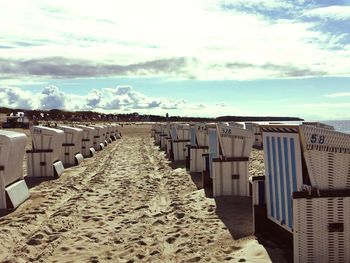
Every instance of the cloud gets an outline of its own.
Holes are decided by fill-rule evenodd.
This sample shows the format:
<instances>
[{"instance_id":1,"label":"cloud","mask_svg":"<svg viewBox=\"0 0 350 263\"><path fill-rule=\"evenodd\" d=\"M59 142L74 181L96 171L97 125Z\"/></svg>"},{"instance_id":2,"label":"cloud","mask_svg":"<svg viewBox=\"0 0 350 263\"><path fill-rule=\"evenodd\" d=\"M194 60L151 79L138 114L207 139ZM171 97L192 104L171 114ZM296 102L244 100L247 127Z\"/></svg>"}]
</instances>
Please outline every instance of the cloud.
<instances>
[{"instance_id":1,"label":"cloud","mask_svg":"<svg viewBox=\"0 0 350 263\"><path fill-rule=\"evenodd\" d=\"M33 107L34 107L33 99L30 92L27 92L19 88L15 87L0 87L0 105L4 107L18 108L25 109L29 109Z\"/></svg>"},{"instance_id":2,"label":"cloud","mask_svg":"<svg viewBox=\"0 0 350 263\"><path fill-rule=\"evenodd\" d=\"M265 71L269 71L277 77L305 77L318 76L322 76L327 73L326 72L321 70L316 70L310 69L306 67L305 68L299 67L292 65L274 64L268 63L260 65L248 63L242 63L236 62L238 63L228 63L227 62L226 67L233 69L249 69L253 70L257 69Z\"/></svg>"},{"instance_id":3,"label":"cloud","mask_svg":"<svg viewBox=\"0 0 350 263\"><path fill-rule=\"evenodd\" d=\"M186 58L174 58L149 61L126 65L110 64L97 64L92 61L74 59L70 59L62 57L49 57L47 58L42 58L25 60L15 59L0 59L0 75L6 76L17 75L24 76L28 75L35 76L46 76L60 78L94 77L109 76L126 76L143 75L141 76L164 74L178 74L183 73L186 66Z\"/></svg>"},{"instance_id":4,"label":"cloud","mask_svg":"<svg viewBox=\"0 0 350 263\"><path fill-rule=\"evenodd\" d=\"M323 19L328 19L344 21L345 20L350 20L350 6L346 6L332 5L334 6L329 6L316 8L309 10L304 13L305 16L310 17L317 17Z\"/></svg>"},{"instance_id":5,"label":"cloud","mask_svg":"<svg viewBox=\"0 0 350 263\"><path fill-rule=\"evenodd\" d=\"M136 0L124 1L102 0L91 0L87 6L83 1L39 1L14 0L10 4L2 6L0 23L8 25L0 29L1 42L0 53L0 77L15 79L30 77L35 78L64 78L122 76L139 76L186 79L248 79L306 77L312 75L350 75L350 49L349 40L340 34L317 27L320 22L307 18L318 16L340 17L344 20L348 15L348 7L329 7L315 8L311 6L310 1L254 0L181 0L172 2L160 0L148 1ZM228 63L239 63L265 66L226 68ZM348 34L344 26L343 34ZM276 65L275 69L267 65ZM80 10L84 5L84 13Z\"/></svg>"},{"instance_id":6,"label":"cloud","mask_svg":"<svg viewBox=\"0 0 350 263\"><path fill-rule=\"evenodd\" d=\"M66 101L67 99L64 93L59 90L58 87L53 86L49 86L42 89L39 99L40 103L39 108L42 109L46 110L51 109L65 109L66 105Z\"/></svg>"},{"instance_id":7,"label":"cloud","mask_svg":"<svg viewBox=\"0 0 350 263\"><path fill-rule=\"evenodd\" d=\"M339 93L335 93L323 95L326 97L333 98L346 97L350 97L350 92L343 92Z\"/></svg>"}]
</instances>

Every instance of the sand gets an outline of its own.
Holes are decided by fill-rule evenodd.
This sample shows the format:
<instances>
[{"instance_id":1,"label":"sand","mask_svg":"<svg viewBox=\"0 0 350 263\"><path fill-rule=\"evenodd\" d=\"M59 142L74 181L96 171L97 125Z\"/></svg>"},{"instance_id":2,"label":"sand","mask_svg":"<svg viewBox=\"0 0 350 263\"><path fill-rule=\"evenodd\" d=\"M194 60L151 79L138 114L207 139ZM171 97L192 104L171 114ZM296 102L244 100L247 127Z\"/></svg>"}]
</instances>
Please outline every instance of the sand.
<instances>
[{"instance_id":1,"label":"sand","mask_svg":"<svg viewBox=\"0 0 350 263\"><path fill-rule=\"evenodd\" d=\"M213 199L202 189L199 174L189 174L184 168L183 164L171 164L154 144L149 131L150 126L127 126L123 127L124 138L108 146L106 150L100 152L93 158L87 159L78 167L69 168L59 179L44 181L29 181L31 197L16 210L0 217L0 262L260 262L284 262L283 251L273 244L263 247L253 235L251 199L227 197ZM263 173L262 153L254 150L250 172L256 174Z\"/></svg>"}]
</instances>

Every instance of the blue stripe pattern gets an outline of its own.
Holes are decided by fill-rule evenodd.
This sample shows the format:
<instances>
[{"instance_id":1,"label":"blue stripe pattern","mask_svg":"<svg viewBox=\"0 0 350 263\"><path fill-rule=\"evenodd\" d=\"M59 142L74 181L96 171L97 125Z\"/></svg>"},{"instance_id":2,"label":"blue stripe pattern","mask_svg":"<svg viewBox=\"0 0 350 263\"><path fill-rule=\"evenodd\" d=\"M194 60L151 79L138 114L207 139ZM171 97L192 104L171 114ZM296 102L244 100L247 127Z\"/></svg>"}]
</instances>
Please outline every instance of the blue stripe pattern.
<instances>
[{"instance_id":1,"label":"blue stripe pattern","mask_svg":"<svg viewBox=\"0 0 350 263\"><path fill-rule=\"evenodd\" d=\"M279 137L277 138L278 150L279 167L280 179L280 192L281 198L282 216L282 224L285 224L286 222L286 213L285 208L286 210L285 203L285 196L286 192L282 190L286 189L285 188L284 184L285 178L283 167L283 159L281 142L281 138Z\"/></svg>"},{"instance_id":2,"label":"blue stripe pattern","mask_svg":"<svg viewBox=\"0 0 350 263\"><path fill-rule=\"evenodd\" d=\"M212 176L213 175L212 170L212 162L213 158L217 158L218 156L217 148L218 146L218 141L217 134L216 130L212 130L210 129L208 133L209 139L209 160L210 172L210 176Z\"/></svg>"},{"instance_id":3,"label":"blue stripe pattern","mask_svg":"<svg viewBox=\"0 0 350 263\"><path fill-rule=\"evenodd\" d=\"M293 226L292 217L292 193L297 190L297 171L296 140L293 138L288 138L280 134L272 135L265 135L266 145L264 150L267 163L267 186L266 193L269 200L267 204L269 213L269 217L273 218L282 225L292 230Z\"/></svg>"}]
</instances>

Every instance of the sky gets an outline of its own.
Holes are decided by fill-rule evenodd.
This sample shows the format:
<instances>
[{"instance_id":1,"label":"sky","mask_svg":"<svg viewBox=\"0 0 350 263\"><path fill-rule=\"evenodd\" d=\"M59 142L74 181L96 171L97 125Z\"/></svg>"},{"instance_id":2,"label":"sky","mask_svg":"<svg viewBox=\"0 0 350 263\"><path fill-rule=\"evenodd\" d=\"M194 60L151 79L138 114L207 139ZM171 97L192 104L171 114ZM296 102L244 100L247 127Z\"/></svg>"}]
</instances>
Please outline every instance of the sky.
<instances>
[{"instance_id":1,"label":"sky","mask_svg":"<svg viewBox=\"0 0 350 263\"><path fill-rule=\"evenodd\" d=\"M93 0L89 1L53 0L0 0L0 106L33 109L91 110L109 113L134 113L210 117L227 115L274 116L294 116L312 120L350 119L350 0L336 0L268 0L148 0Z\"/></svg>"}]
</instances>

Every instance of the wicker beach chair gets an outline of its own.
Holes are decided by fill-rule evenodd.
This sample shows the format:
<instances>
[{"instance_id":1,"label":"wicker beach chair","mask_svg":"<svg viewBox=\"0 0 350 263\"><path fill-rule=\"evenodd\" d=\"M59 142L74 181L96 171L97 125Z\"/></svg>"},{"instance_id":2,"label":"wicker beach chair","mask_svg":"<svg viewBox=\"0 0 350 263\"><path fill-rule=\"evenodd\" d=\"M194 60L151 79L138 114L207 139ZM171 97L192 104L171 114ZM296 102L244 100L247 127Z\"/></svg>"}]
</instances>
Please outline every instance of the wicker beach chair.
<instances>
[{"instance_id":1,"label":"wicker beach chair","mask_svg":"<svg viewBox=\"0 0 350 263\"><path fill-rule=\"evenodd\" d=\"M265 184L267 215L270 222L288 231L293 241L294 262L350 262L350 247L347 243L350 239L350 222L348 218L350 203L349 175L350 159L350 135L338 132L329 127L316 124L310 123L298 126L278 125L263 126L265 166L266 175ZM256 206L260 206L263 201L253 197ZM253 196L257 196L259 191L253 187ZM255 215L255 222L260 221Z\"/></svg>"}]
</instances>

